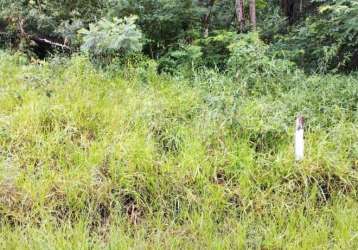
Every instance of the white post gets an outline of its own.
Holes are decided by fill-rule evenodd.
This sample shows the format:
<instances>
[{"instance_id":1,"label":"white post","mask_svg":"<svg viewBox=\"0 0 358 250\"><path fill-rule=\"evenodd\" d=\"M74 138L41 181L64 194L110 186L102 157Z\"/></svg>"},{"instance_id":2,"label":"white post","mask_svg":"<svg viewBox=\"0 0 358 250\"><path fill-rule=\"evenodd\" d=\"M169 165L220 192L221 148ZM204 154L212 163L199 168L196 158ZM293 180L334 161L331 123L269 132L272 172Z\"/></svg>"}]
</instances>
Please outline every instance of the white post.
<instances>
[{"instance_id":1,"label":"white post","mask_svg":"<svg viewBox=\"0 0 358 250\"><path fill-rule=\"evenodd\" d=\"M295 157L296 161L302 161L304 158L304 120L303 116L298 116L296 120L295 142Z\"/></svg>"}]
</instances>

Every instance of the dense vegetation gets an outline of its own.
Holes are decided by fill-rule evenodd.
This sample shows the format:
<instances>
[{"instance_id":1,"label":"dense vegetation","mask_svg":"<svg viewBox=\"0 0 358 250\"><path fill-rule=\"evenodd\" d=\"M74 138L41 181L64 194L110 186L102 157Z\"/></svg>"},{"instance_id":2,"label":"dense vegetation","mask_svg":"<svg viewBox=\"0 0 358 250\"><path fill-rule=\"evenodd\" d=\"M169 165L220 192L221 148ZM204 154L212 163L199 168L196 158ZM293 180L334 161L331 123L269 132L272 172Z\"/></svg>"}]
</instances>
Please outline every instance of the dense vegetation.
<instances>
[{"instance_id":1,"label":"dense vegetation","mask_svg":"<svg viewBox=\"0 0 358 250\"><path fill-rule=\"evenodd\" d=\"M254 1L230 0L107 0L103 1L0 0L0 83L0 249L293 249L358 249L358 233L358 74L358 3L354 0L258 0ZM295 161L293 150L294 121L298 114L305 116L305 157L303 161Z\"/></svg>"},{"instance_id":2,"label":"dense vegetation","mask_svg":"<svg viewBox=\"0 0 358 250\"><path fill-rule=\"evenodd\" d=\"M357 105L358 81L356 76L305 76L301 71L282 73L279 78L256 74L253 82L251 78L234 80L212 71L197 72L191 79L156 74L154 62L150 61L139 67L129 67L111 73L96 71L85 58L75 57L70 61L55 61L39 65L23 65L25 58L3 55L0 67L1 95L0 143L1 147L1 217L0 245L4 249L25 248L31 249L48 248L101 248L106 245L115 248L137 247L232 248L297 248L330 247L355 249L358 245L357 194L358 182L357 169L358 150ZM301 163L294 163L292 140L294 117L298 112L307 116L306 159Z\"/></svg>"},{"instance_id":3,"label":"dense vegetation","mask_svg":"<svg viewBox=\"0 0 358 250\"><path fill-rule=\"evenodd\" d=\"M58 52L71 53L79 50L81 44L90 42L96 48L96 52L116 54L123 56L143 45L143 52L152 58L158 59L162 58L166 68L168 64L175 69L177 63L183 59L183 54L192 59L199 57L197 51L200 50L204 66L222 68L227 57L226 48L232 37L232 32L248 32L254 25L260 31L260 37L270 44L270 53L283 59L292 60L309 72L315 71L326 72L331 70L350 71L357 69L358 25L358 2L354 0L252 0L248 1L238 0L186 0L182 1L170 0L95 0L88 1L77 0L20 0L0 0L0 46L7 47L22 51L33 57L41 57ZM138 17L137 23L144 36L139 36L130 22L127 27L115 29L111 24L119 25L120 19L134 15ZM248 20L249 4L256 2L257 18L254 24ZM237 5L243 1L241 20ZM90 28L90 33L78 32ZM128 43L136 43L134 47L128 46ZM194 45L196 50L186 49ZM100 42L103 38L107 42Z\"/></svg>"}]
</instances>

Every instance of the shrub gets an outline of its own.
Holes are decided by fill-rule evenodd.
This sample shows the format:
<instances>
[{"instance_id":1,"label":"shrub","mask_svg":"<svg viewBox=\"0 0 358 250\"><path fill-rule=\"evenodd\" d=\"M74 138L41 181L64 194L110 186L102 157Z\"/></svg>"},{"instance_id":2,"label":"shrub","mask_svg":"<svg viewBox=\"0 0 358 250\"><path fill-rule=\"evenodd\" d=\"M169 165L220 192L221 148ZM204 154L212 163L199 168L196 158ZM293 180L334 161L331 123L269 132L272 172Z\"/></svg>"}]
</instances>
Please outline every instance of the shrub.
<instances>
[{"instance_id":1,"label":"shrub","mask_svg":"<svg viewBox=\"0 0 358 250\"><path fill-rule=\"evenodd\" d=\"M137 18L134 16L121 19L115 18L110 21L106 19L102 19L98 22L94 24L90 24L89 29L82 29L79 31L83 36L83 43L81 47L81 50L90 54L94 58L108 64L116 56L124 56L134 52L139 52L142 48L142 34L135 24Z\"/></svg>"},{"instance_id":2,"label":"shrub","mask_svg":"<svg viewBox=\"0 0 358 250\"><path fill-rule=\"evenodd\" d=\"M229 45L233 43L237 38L237 34L234 32L223 31L213 32L213 34L206 38L197 39L189 44L186 43L175 46L164 56L160 60L160 71L170 72L172 73L179 68L180 69L188 70L197 69L201 67L212 68L222 71L226 70L227 64L230 54Z\"/></svg>"},{"instance_id":3,"label":"shrub","mask_svg":"<svg viewBox=\"0 0 358 250\"><path fill-rule=\"evenodd\" d=\"M279 59L270 54L268 50L269 48L264 42L260 40L257 33L247 33L249 34L240 35L237 41L229 46L231 53L231 55L228 61L228 71L237 78L247 82L249 89L257 89L255 90L265 89L265 91L273 91L272 87L278 87L281 80L283 80L296 70L294 63L287 60Z\"/></svg>"},{"instance_id":4,"label":"shrub","mask_svg":"<svg viewBox=\"0 0 358 250\"><path fill-rule=\"evenodd\" d=\"M192 45L179 45L179 49L175 49L169 52L163 57L159 61L159 68L158 68L160 72L166 72L173 73L176 71L180 72L180 69L186 71L190 71L195 68L202 64L202 56L203 54L200 46Z\"/></svg>"}]
</instances>

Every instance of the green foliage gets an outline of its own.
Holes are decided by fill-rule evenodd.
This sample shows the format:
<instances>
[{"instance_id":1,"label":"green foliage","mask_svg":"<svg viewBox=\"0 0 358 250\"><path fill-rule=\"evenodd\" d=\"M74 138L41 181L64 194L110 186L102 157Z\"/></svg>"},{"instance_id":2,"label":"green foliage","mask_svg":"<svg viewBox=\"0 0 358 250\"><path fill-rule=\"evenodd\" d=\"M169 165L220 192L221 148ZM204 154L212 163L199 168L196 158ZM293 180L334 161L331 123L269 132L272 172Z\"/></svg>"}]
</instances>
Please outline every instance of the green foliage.
<instances>
[{"instance_id":1,"label":"green foliage","mask_svg":"<svg viewBox=\"0 0 358 250\"><path fill-rule=\"evenodd\" d=\"M287 33L288 26L287 21L287 17L282 16L282 11L279 6L278 6L271 4L270 5L263 9L262 14L263 17L258 20L259 34L261 39L263 39L267 44L271 44L274 40L276 36ZM270 13L270 15L266 15L263 13ZM259 16L261 13L258 13Z\"/></svg>"},{"instance_id":2,"label":"green foliage","mask_svg":"<svg viewBox=\"0 0 358 250\"><path fill-rule=\"evenodd\" d=\"M12 56L0 50L0 249L304 249L358 249L358 171L358 76L355 72L344 75L327 74L307 75L295 66L299 65L310 71L354 71L357 67L358 4L353 0L313 0L310 11L296 19L292 26L281 16L277 1L257 0L258 18L258 31L238 35L233 0L210 1L206 0L62 0L0 0L0 46L9 46L16 51ZM298 114L305 116L305 160L295 163L293 152L294 121ZM82 50L69 58L56 55L51 58L44 56L61 49L69 47L68 54ZM209 27L208 38L203 35L205 20ZM46 61L27 57L36 55L46 57ZM303 10L309 1L303 0Z\"/></svg>"},{"instance_id":3,"label":"green foliage","mask_svg":"<svg viewBox=\"0 0 358 250\"><path fill-rule=\"evenodd\" d=\"M230 47L231 55L228 61L228 68L232 75L235 75L236 78L246 80L249 88L260 93L262 91L274 91L274 88L279 88L281 84L277 81L276 85L269 86L265 85L265 82L275 80L283 79L290 75L294 76L294 73L296 69L295 65L291 61L275 58L268 50L270 47L260 40L257 33L247 33L249 34L240 35L237 41L231 44ZM282 86L290 87L288 83L283 83Z\"/></svg>"},{"instance_id":4,"label":"green foliage","mask_svg":"<svg viewBox=\"0 0 358 250\"><path fill-rule=\"evenodd\" d=\"M138 19L134 16L126 17L122 19L115 18L111 21L106 19L102 19L97 23L89 25L89 30L85 29L80 30L79 33L83 35L83 43L81 47L81 50L89 54L97 59L100 58L111 59L117 55L124 56L134 52L141 52L143 39L141 31L138 30L135 21Z\"/></svg>"},{"instance_id":5,"label":"green foliage","mask_svg":"<svg viewBox=\"0 0 358 250\"><path fill-rule=\"evenodd\" d=\"M213 34L207 38L202 38L196 42L202 47L203 55L203 61L205 66L211 68L217 68L221 70L225 70L227 65L226 65L228 60L230 56L230 51L229 46L237 40L237 36L236 32L220 31L216 31L218 32L213 32Z\"/></svg>"},{"instance_id":6,"label":"green foliage","mask_svg":"<svg viewBox=\"0 0 358 250\"><path fill-rule=\"evenodd\" d=\"M33 57L45 57L58 52L69 54L80 51L81 37L77 34L80 29L92 30L91 35L87 34L89 39L83 49L90 50L92 54L116 54L116 50L132 50L131 45L126 45L121 49L119 44L113 45L110 36L104 33L116 25L121 26L118 21L124 17L134 15L138 16L137 23L146 39L140 43L134 42L133 47L142 46L144 54L156 60L160 59L160 65L170 71L185 64L187 68L194 63L195 67L202 66L226 70L230 52L227 47L232 43L238 28L235 13L235 1L229 0L214 1L208 0L114 0L98 1L71 0L60 1L50 0L32 1L0 0L0 46L22 51ZM279 1L263 0L256 0L259 36L270 46L270 53L285 59L293 61L308 72L349 71L357 70L357 15L358 9L356 0L299 1L288 1L290 9L285 10ZM245 18L248 24L248 2L245 1ZM281 16L284 11L293 12L291 16ZM202 55L198 58L192 49L199 50ZM107 64L112 60L106 57ZM141 40L134 37L131 41ZM100 45L102 39L107 40Z\"/></svg>"},{"instance_id":7,"label":"green foliage","mask_svg":"<svg viewBox=\"0 0 358 250\"><path fill-rule=\"evenodd\" d=\"M39 39L44 39L61 44L67 45L71 48L70 52L76 51L79 45L79 41L76 35L77 31L104 15L108 1L90 0L92 1L82 0L66 0L62 1L52 0L31 1L19 0L0 0L0 26L0 30L4 35L4 40L0 35L0 43L6 43L6 39L10 41L11 48L19 49L33 56L37 56L44 57L57 50L61 51L60 47L49 44Z\"/></svg>"},{"instance_id":8,"label":"green foliage","mask_svg":"<svg viewBox=\"0 0 358 250\"><path fill-rule=\"evenodd\" d=\"M179 48L175 47L173 48L159 60L159 71L171 72L172 73L179 69L186 71L189 71L197 69L201 67L214 68L224 72L227 68L227 62L230 56L229 45L233 43L237 38L237 34L233 32L221 31L217 31L208 37L195 40L190 44L183 45L179 44Z\"/></svg>"},{"instance_id":9,"label":"green foliage","mask_svg":"<svg viewBox=\"0 0 358 250\"><path fill-rule=\"evenodd\" d=\"M169 45L171 45L181 39L189 38L187 35L191 34L193 29L197 28L200 23L200 19L203 13L203 9L198 7L194 1L190 0L179 1L173 0L120 0L115 3L109 11L109 15L118 17L132 15L136 15L140 18L138 24L148 40L144 50L153 58L158 58L165 53Z\"/></svg>"},{"instance_id":10,"label":"green foliage","mask_svg":"<svg viewBox=\"0 0 358 250\"><path fill-rule=\"evenodd\" d=\"M80 46L81 44L81 40L78 35L78 30L79 32L82 28L83 30L84 25L83 21L80 19L74 19L70 21L67 21L69 20L64 21L59 25L55 31L58 35L64 38L71 46L75 47L75 48Z\"/></svg>"},{"instance_id":11,"label":"green foliage","mask_svg":"<svg viewBox=\"0 0 358 250\"><path fill-rule=\"evenodd\" d=\"M159 64L158 71L163 72L171 73L183 71L191 72L193 70L202 65L202 49L200 46L190 45L181 45L179 49L175 49L170 51L164 56L159 60Z\"/></svg>"},{"instance_id":12,"label":"green foliage","mask_svg":"<svg viewBox=\"0 0 358 250\"><path fill-rule=\"evenodd\" d=\"M319 248L356 249L358 245L357 194L358 187L357 164L358 154L357 107L358 75L318 75L308 76L298 72L297 78L284 74L263 78L261 85L273 90L281 81L291 87L257 94L252 92L243 72L238 80L204 68L189 79L177 76L157 75L152 62L132 66L117 68L115 74L94 68L85 56L75 56L70 59L28 64L22 54L11 56L1 52L0 69L0 249L78 249L82 248L99 249L127 248L154 249L252 249ZM294 120L299 113L306 117L306 157L300 164L294 161L293 148ZM249 34L238 41L242 50L239 55L248 62L259 57L250 58L244 51L252 53L251 43L257 50L265 50L265 45L260 42L255 34ZM239 64L248 75L254 72ZM262 67L269 69L266 63Z\"/></svg>"},{"instance_id":13,"label":"green foliage","mask_svg":"<svg viewBox=\"0 0 358 250\"><path fill-rule=\"evenodd\" d=\"M357 1L342 1L330 1L320 6L318 15L308 17L303 24L292 30L288 35L281 38L276 45L275 51L280 51L285 50L284 54L304 67L309 71L313 71L317 70L323 72L330 70L340 70L351 71L357 69L358 65L357 58L358 54L358 29L357 25L358 19L358 5Z\"/></svg>"}]
</instances>

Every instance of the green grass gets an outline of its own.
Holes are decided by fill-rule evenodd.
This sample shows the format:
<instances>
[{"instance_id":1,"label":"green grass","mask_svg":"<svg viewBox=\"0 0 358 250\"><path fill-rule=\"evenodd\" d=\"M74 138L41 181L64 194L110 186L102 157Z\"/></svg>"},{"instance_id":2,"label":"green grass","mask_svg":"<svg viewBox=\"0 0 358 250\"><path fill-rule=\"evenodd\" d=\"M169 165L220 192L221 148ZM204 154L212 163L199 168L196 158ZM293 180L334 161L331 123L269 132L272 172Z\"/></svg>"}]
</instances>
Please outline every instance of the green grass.
<instances>
[{"instance_id":1,"label":"green grass","mask_svg":"<svg viewBox=\"0 0 358 250\"><path fill-rule=\"evenodd\" d=\"M95 70L85 58L75 57L71 60L32 65L22 63L21 57L0 55L0 249L7 249L269 249L358 249L358 219L357 215L358 161L358 80L357 75L306 76L299 72L280 78L255 79L255 86L211 71L198 72L190 78L157 75L151 62L147 66L122 68L111 73ZM294 121L297 114L302 114L307 118L306 137L306 159L301 163L295 163L293 153Z\"/></svg>"}]
</instances>

